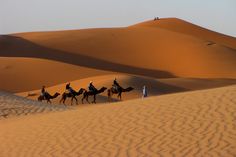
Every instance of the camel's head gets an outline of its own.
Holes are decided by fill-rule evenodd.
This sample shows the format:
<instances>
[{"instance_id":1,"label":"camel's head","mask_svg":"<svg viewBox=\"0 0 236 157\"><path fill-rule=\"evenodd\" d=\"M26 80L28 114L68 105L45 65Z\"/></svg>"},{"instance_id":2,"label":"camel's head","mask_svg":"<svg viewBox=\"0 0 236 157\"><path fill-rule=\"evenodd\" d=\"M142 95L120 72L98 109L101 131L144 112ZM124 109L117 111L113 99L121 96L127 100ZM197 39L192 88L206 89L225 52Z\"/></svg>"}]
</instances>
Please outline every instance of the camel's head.
<instances>
[{"instance_id":1,"label":"camel's head","mask_svg":"<svg viewBox=\"0 0 236 157\"><path fill-rule=\"evenodd\" d=\"M128 92L134 90L134 88L132 87L129 87L126 89Z\"/></svg>"},{"instance_id":2,"label":"camel's head","mask_svg":"<svg viewBox=\"0 0 236 157\"><path fill-rule=\"evenodd\" d=\"M103 93L107 88L106 87L102 87L101 90Z\"/></svg>"},{"instance_id":3,"label":"camel's head","mask_svg":"<svg viewBox=\"0 0 236 157\"><path fill-rule=\"evenodd\" d=\"M61 94L57 92L56 91L55 96L59 96Z\"/></svg>"}]
</instances>

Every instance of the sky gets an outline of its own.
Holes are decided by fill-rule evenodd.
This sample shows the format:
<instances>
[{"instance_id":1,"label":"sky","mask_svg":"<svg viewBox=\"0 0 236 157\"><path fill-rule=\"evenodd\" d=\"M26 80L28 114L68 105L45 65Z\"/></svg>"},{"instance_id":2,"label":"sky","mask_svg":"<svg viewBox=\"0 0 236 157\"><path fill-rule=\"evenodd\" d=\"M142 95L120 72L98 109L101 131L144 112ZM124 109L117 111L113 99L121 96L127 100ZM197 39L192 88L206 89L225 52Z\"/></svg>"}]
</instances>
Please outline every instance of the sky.
<instances>
[{"instance_id":1,"label":"sky","mask_svg":"<svg viewBox=\"0 0 236 157\"><path fill-rule=\"evenodd\" d=\"M156 16L161 18L168 17L176 17L204 27L218 32L236 37L236 0L0 0L0 34L7 34L19 32L45 31L54 30L62 30L75 29L109 27L119 27L128 26L137 23L152 19Z\"/></svg>"}]
</instances>

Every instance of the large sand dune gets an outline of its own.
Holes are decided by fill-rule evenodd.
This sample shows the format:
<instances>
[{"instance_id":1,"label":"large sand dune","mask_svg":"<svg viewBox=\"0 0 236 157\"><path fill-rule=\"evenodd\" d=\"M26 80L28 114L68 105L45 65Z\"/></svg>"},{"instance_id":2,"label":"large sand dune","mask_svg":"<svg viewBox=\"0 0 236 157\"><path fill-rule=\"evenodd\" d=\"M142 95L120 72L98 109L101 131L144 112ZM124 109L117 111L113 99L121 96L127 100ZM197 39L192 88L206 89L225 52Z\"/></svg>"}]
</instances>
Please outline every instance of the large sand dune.
<instances>
[{"instance_id":1,"label":"large sand dune","mask_svg":"<svg viewBox=\"0 0 236 157\"><path fill-rule=\"evenodd\" d=\"M235 106L236 100L236 86L232 86L217 89L176 94L154 97L143 100L136 100L106 105L84 106L77 109L58 113L53 113L1 120L0 130L0 156L5 156L9 157L18 156L79 156L117 156L141 156L145 157L158 156L193 156L236 157L236 151L235 116L236 110Z\"/></svg>"},{"instance_id":2,"label":"large sand dune","mask_svg":"<svg viewBox=\"0 0 236 157\"><path fill-rule=\"evenodd\" d=\"M92 29L65 31L25 33L5 36L0 36L0 55L10 57L29 57L44 58L72 64L82 66L115 72L128 73L138 75L143 75L158 78L182 77L221 78L236 78L236 73L235 69L236 65L236 52L235 47L236 43L236 39L231 37L207 30L178 19L162 19L131 27L104 29ZM146 25L154 27L147 27L142 25Z\"/></svg>"}]
</instances>

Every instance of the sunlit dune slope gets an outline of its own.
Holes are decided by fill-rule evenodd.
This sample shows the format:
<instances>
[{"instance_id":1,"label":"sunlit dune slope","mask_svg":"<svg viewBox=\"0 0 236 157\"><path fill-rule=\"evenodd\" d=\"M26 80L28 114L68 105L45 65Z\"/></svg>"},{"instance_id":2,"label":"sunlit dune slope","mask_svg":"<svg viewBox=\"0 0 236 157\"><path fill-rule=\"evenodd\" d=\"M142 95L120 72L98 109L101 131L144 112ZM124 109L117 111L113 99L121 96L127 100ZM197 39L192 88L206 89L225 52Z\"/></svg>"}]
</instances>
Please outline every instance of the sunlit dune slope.
<instances>
[{"instance_id":1,"label":"sunlit dune slope","mask_svg":"<svg viewBox=\"0 0 236 157\"><path fill-rule=\"evenodd\" d=\"M42 32L16 34L7 36L0 36L0 56L23 56L45 58L59 61L77 65L118 72L123 72L138 75L143 75L157 78L184 77L219 78L236 78L236 73L235 69L236 65L236 53L235 48L236 42L235 38L225 36L199 27L177 19L161 19L160 21L150 22L146 25L151 25L154 27L144 27L143 25L123 28L97 29L74 30L70 31Z\"/></svg>"},{"instance_id":2,"label":"sunlit dune slope","mask_svg":"<svg viewBox=\"0 0 236 157\"><path fill-rule=\"evenodd\" d=\"M165 29L184 34L199 38L205 40L209 42L209 44L216 44L216 43L224 45L229 47L230 48L236 49L236 42L234 37L229 36L215 32L199 26L177 18L162 18L159 20L153 21L153 20L141 23L131 26L132 27L152 27Z\"/></svg>"}]
</instances>

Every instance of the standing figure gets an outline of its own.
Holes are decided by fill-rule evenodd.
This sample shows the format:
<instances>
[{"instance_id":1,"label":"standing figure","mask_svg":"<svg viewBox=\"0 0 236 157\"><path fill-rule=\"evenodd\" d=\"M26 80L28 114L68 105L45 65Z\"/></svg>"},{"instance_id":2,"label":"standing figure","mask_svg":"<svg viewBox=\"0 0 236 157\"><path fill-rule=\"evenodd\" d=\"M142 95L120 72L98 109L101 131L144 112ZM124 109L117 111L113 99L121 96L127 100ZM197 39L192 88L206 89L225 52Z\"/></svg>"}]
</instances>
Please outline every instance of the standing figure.
<instances>
[{"instance_id":1,"label":"standing figure","mask_svg":"<svg viewBox=\"0 0 236 157\"><path fill-rule=\"evenodd\" d=\"M148 95L146 86L144 84L142 92L142 97L143 99L147 97Z\"/></svg>"}]
</instances>

